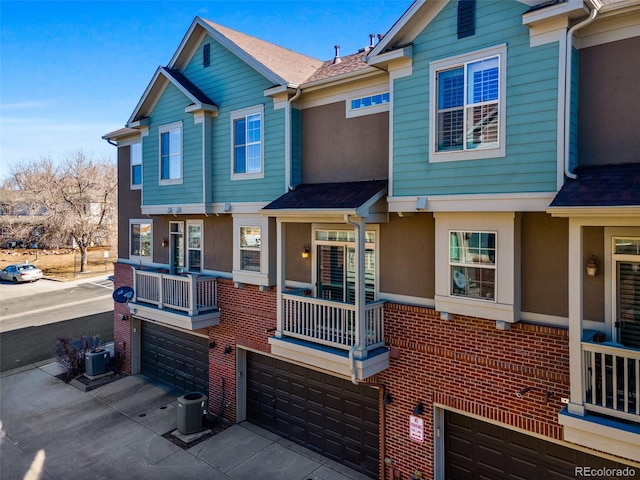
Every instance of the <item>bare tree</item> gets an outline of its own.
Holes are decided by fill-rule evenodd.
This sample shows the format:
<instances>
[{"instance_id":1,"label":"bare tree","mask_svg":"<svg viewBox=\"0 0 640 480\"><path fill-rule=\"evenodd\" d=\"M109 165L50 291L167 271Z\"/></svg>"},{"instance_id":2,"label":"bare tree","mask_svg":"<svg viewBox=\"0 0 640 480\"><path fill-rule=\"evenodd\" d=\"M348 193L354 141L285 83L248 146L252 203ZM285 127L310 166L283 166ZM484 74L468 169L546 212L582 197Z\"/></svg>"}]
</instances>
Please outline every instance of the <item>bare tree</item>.
<instances>
[{"instance_id":1,"label":"bare tree","mask_svg":"<svg viewBox=\"0 0 640 480\"><path fill-rule=\"evenodd\" d=\"M32 208L37 211L42 227L42 241L51 244L68 244L71 240L79 250L81 258L81 272L85 272L87 267L87 248L97 243L107 244L115 238L115 231L117 224L117 171L115 165L105 160L96 160L88 158L80 150L58 164L47 158L14 167L11 172L10 181L14 188L22 192L22 197L30 199Z\"/></svg>"}]
</instances>

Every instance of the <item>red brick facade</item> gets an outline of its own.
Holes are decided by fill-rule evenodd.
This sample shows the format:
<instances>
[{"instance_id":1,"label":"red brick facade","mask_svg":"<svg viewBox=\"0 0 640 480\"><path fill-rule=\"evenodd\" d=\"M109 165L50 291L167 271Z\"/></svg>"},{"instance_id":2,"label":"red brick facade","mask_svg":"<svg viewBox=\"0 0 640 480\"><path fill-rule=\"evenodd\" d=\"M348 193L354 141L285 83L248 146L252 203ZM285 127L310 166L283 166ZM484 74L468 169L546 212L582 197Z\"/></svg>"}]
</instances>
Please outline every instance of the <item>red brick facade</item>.
<instances>
[{"instance_id":1,"label":"red brick facade","mask_svg":"<svg viewBox=\"0 0 640 480\"><path fill-rule=\"evenodd\" d=\"M388 405L380 404L381 419L380 432L381 478L385 478L383 457L391 457L395 467L406 475L420 469L426 478L433 477L433 451L434 406L445 407L546 437L562 440L562 431L556 420L562 397L568 397L569 385L568 333L566 329L519 323L506 331L496 329L495 322L471 317L454 316L451 320L442 320L438 312L427 308L389 303L385 308L385 343L394 348L390 368L366 381L381 387L392 395L394 401ZM216 343L209 351L210 409L212 413L222 414L233 423L237 420L236 383L236 348L241 346L270 353L268 340L276 326L276 290L262 291L254 286L235 287L231 280L218 280L218 302L221 312L220 325L207 329L210 342ZM131 322L121 320L121 316L129 313L125 306L116 304L114 326L116 349L125 353L125 371L131 372ZM424 443L417 443L409 439L409 417L418 401L424 404ZM132 271L130 266L116 265L116 286L131 284ZM520 398L516 394L526 387L531 389Z\"/></svg>"}]
</instances>

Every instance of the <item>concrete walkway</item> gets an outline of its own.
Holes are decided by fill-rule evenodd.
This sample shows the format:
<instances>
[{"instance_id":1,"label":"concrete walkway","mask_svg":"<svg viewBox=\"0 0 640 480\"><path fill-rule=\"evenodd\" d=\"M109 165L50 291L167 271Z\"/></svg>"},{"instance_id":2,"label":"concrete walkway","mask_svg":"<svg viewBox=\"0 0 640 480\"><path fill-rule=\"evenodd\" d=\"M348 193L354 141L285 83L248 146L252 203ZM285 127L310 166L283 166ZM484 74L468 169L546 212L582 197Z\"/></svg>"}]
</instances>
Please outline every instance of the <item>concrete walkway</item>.
<instances>
[{"instance_id":1,"label":"concrete walkway","mask_svg":"<svg viewBox=\"0 0 640 480\"><path fill-rule=\"evenodd\" d=\"M260 428L245 422L231 427L186 450L161 436L177 427L176 394L152 384L139 376L129 376L85 393L55 378L59 372L57 364L46 362L5 372L0 377L0 420L2 424L0 443L0 479L5 480L22 480L30 469L40 472L42 480L107 479L192 480L211 479L311 480L364 480L368 477Z\"/></svg>"}]
</instances>

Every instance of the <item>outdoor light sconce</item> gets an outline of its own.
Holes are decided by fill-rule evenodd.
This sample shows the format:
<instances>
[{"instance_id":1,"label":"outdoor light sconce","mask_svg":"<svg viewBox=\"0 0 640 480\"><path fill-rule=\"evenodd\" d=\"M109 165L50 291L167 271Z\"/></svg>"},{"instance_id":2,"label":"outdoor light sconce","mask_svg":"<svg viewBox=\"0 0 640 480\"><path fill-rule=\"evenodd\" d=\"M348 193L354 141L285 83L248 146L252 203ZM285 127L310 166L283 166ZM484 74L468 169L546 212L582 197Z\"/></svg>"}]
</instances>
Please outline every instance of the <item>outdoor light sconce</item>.
<instances>
[{"instance_id":1,"label":"outdoor light sconce","mask_svg":"<svg viewBox=\"0 0 640 480\"><path fill-rule=\"evenodd\" d=\"M128 314L121 314L120 317L121 317L121 321L128 321L130 317L129 316Z\"/></svg>"},{"instance_id":2,"label":"outdoor light sconce","mask_svg":"<svg viewBox=\"0 0 640 480\"><path fill-rule=\"evenodd\" d=\"M521 398L527 393L531 390L531 387L525 387L517 393L516 394L517 397L520 398Z\"/></svg>"},{"instance_id":3,"label":"outdoor light sconce","mask_svg":"<svg viewBox=\"0 0 640 480\"><path fill-rule=\"evenodd\" d=\"M591 277L595 277L596 276L598 272L599 262L595 255L592 255L591 259L587 262L586 267L587 275Z\"/></svg>"},{"instance_id":4,"label":"outdoor light sconce","mask_svg":"<svg viewBox=\"0 0 640 480\"><path fill-rule=\"evenodd\" d=\"M167 247L169 243L168 238L165 237L162 241L161 243L162 247Z\"/></svg>"},{"instance_id":5,"label":"outdoor light sconce","mask_svg":"<svg viewBox=\"0 0 640 480\"><path fill-rule=\"evenodd\" d=\"M393 399L390 393L386 391L383 397L383 403L384 405L388 405L392 403L393 401Z\"/></svg>"},{"instance_id":6,"label":"outdoor light sconce","mask_svg":"<svg viewBox=\"0 0 640 480\"><path fill-rule=\"evenodd\" d=\"M209 344L209 349L214 349L216 346L216 342L214 341L210 341Z\"/></svg>"},{"instance_id":7,"label":"outdoor light sconce","mask_svg":"<svg viewBox=\"0 0 640 480\"><path fill-rule=\"evenodd\" d=\"M412 413L414 414L412 415L422 415L424 412L424 406L422 402L419 402L415 407Z\"/></svg>"},{"instance_id":8,"label":"outdoor light sconce","mask_svg":"<svg viewBox=\"0 0 640 480\"><path fill-rule=\"evenodd\" d=\"M228 345L224 348L223 352L224 354L228 354L232 352L232 347L229 345Z\"/></svg>"},{"instance_id":9,"label":"outdoor light sconce","mask_svg":"<svg viewBox=\"0 0 640 480\"><path fill-rule=\"evenodd\" d=\"M310 256L310 247L307 245L305 245L302 250L301 255L302 258L304 259L308 259Z\"/></svg>"}]
</instances>

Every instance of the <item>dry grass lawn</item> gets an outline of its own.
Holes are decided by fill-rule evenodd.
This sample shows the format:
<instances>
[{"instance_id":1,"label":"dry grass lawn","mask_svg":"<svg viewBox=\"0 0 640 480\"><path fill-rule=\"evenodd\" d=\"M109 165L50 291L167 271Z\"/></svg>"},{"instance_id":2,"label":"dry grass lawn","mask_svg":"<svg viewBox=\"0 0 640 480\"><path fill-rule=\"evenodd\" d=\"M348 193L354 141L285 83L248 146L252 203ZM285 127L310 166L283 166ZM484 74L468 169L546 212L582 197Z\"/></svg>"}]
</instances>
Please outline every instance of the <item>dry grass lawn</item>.
<instances>
[{"instance_id":1,"label":"dry grass lawn","mask_svg":"<svg viewBox=\"0 0 640 480\"><path fill-rule=\"evenodd\" d=\"M0 269L5 268L8 264L29 262L34 264L43 271L45 276L62 280L73 280L81 277L105 275L113 274L113 263L116 259L116 253L104 247L96 247L89 249L89 256L87 272L80 274L80 257L79 250L68 249L50 250L38 250L36 260L36 249L6 249L0 250ZM110 255L105 259L105 252Z\"/></svg>"}]
</instances>

